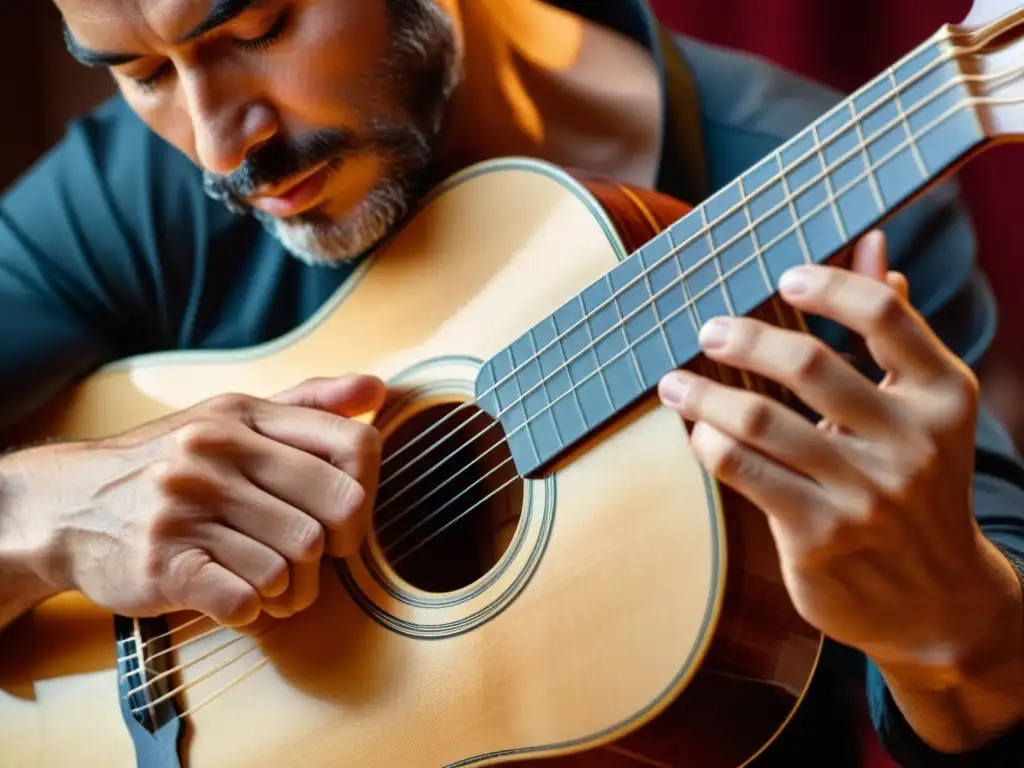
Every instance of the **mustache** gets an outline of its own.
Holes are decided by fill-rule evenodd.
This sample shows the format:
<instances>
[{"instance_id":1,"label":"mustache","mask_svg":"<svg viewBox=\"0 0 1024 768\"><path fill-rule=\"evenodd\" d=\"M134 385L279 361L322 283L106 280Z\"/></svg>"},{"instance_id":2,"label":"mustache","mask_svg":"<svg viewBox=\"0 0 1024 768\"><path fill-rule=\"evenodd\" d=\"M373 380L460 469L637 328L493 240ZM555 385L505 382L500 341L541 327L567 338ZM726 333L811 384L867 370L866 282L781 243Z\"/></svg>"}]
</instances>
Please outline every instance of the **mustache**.
<instances>
[{"instance_id":1,"label":"mustache","mask_svg":"<svg viewBox=\"0 0 1024 768\"><path fill-rule=\"evenodd\" d=\"M430 155L428 138L412 125L388 121L374 121L365 135L359 135L345 128L325 128L297 137L275 137L252 152L234 172L223 176L204 171L204 186L208 194L238 208L244 208L240 201L256 194L262 188L276 186L325 162L329 162L335 168L340 166L345 155L370 153L382 156L395 171L407 166L415 167L426 161Z\"/></svg>"},{"instance_id":2,"label":"mustache","mask_svg":"<svg viewBox=\"0 0 1024 768\"><path fill-rule=\"evenodd\" d=\"M360 142L354 134L344 129L331 128L292 138L277 136L248 155L239 168L224 176L207 173L207 184L211 191L223 196L245 198L254 195L262 188L275 186L326 161L339 160L342 155L365 148L365 142Z\"/></svg>"}]
</instances>

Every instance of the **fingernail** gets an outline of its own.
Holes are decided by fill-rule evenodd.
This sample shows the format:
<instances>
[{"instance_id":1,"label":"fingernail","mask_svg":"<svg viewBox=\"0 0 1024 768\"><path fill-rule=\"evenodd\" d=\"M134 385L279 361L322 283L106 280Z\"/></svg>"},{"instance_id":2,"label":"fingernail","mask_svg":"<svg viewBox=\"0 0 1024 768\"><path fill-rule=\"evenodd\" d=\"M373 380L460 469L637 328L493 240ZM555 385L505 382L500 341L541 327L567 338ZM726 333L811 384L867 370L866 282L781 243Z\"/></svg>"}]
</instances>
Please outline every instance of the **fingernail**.
<instances>
[{"instance_id":1,"label":"fingernail","mask_svg":"<svg viewBox=\"0 0 1024 768\"><path fill-rule=\"evenodd\" d=\"M699 340L703 348L708 349L714 349L722 347L727 343L729 336L729 329L728 324L725 320L716 318L711 320L703 326L700 333Z\"/></svg>"},{"instance_id":2,"label":"fingernail","mask_svg":"<svg viewBox=\"0 0 1024 768\"><path fill-rule=\"evenodd\" d=\"M779 289L792 295L798 295L806 292L812 287L813 277L806 268L796 267L785 272L779 280Z\"/></svg>"},{"instance_id":3,"label":"fingernail","mask_svg":"<svg viewBox=\"0 0 1024 768\"><path fill-rule=\"evenodd\" d=\"M667 374L660 382L659 389L659 394L663 402L669 405L680 405L684 403L688 389L688 385L683 376L679 373Z\"/></svg>"}]
</instances>

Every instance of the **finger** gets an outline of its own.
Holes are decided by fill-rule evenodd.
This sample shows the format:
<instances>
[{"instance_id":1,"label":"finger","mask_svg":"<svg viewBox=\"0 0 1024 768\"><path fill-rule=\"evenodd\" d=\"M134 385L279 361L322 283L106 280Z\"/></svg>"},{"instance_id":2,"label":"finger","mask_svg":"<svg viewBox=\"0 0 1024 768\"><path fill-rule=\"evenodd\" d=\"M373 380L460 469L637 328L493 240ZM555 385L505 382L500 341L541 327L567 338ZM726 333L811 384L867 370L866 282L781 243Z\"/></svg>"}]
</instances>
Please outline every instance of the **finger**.
<instances>
[{"instance_id":1,"label":"finger","mask_svg":"<svg viewBox=\"0 0 1024 768\"><path fill-rule=\"evenodd\" d=\"M273 440L321 458L352 477L368 492L375 493L378 480L382 442L380 434L376 428L348 418L315 410L262 401L253 401L249 419L256 431Z\"/></svg>"},{"instance_id":2,"label":"finger","mask_svg":"<svg viewBox=\"0 0 1024 768\"><path fill-rule=\"evenodd\" d=\"M378 377L354 374L338 378L320 378L308 380L271 398L276 403L326 411L340 416L355 417L377 410L381 407L386 396L386 386Z\"/></svg>"},{"instance_id":3,"label":"finger","mask_svg":"<svg viewBox=\"0 0 1024 768\"><path fill-rule=\"evenodd\" d=\"M895 403L886 398L872 383L837 353L815 337L805 333L780 328L749 318L715 318L701 330L700 341L704 352L709 358L735 368L759 374L784 386L824 418L843 427L868 434L891 431L894 426L901 424L901 417Z\"/></svg>"},{"instance_id":4,"label":"finger","mask_svg":"<svg viewBox=\"0 0 1024 768\"><path fill-rule=\"evenodd\" d=\"M276 618L286 618L310 607L316 600L319 594L320 582L320 570L321 562L318 560L310 563L299 563L293 564L289 589L282 595L276 598L263 601L263 611Z\"/></svg>"},{"instance_id":5,"label":"finger","mask_svg":"<svg viewBox=\"0 0 1024 768\"><path fill-rule=\"evenodd\" d=\"M922 318L904 297L886 283L881 283L869 277L836 268L810 265L793 268L784 274L779 283L781 296L799 310L831 319L863 337L872 356L882 369L922 380L928 380L950 372L949 355Z\"/></svg>"},{"instance_id":6,"label":"finger","mask_svg":"<svg viewBox=\"0 0 1024 768\"><path fill-rule=\"evenodd\" d=\"M270 546L287 561L289 576L287 590L264 602L264 609L272 616L283 618L310 606L316 599L319 587L318 569L326 548L328 536L324 527L311 516L261 488L253 486L243 486L244 490L234 504L228 505L224 514L224 521L234 528Z\"/></svg>"},{"instance_id":7,"label":"finger","mask_svg":"<svg viewBox=\"0 0 1024 768\"><path fill-rule=\"evenodd\" d=\"M205 547L215 561L250 584L264 598L272 598L284 594L289 585L289 566L284 557L268 545L232 528L214 524L205 527L196 543Z\"/></svg>"},{"instance_id":8,"label":"finger","mask_svg":"<svg viewBox=\"0 0 1024 768\"><path fill-rule=\"evenodd\" d=\"M258 618L260 611L260 598L255 588L243 579L212 559L208 552L192 547L181 547L168 560L164 591L168 599L187 610L193 610L208 616L222 626L236 627L249 624Z\"/></svg>"},{"instance_id":9,"label":"finger","mask_svg":"<svg viewBox=\"0 0 1024 768\"><path fill-rule=\"evenodd\" d=\"M315 521L323 526L324 541L320 543L323 551L335 557L345 557L357 551L365 536L369 523L377 481L379 460L358 450L340 461L342 469L316 456L280 442L283 433L270 428L268 436L250 432L244 440L248 449L238 467L251 482L266 493L265 497L244 499L245 507L269 513L274 522L262 519L256 523L277 526L273 533L276 541L291 541L295 548L285 554L291 562L302 558L302 552L317 545L310 522ZM305 520L298 519L293 512L304 513ZM309 439L319 439L310 434Z\"/></svg>"},{"instance_id":10,"label":"finger","mask_svg":"<svg viewBox=\"0 0 1024 768\"><path fill-rule=\"evenodd\" d=\"M739 442L757 449L761 454L821 483L837 483L845 487L864 480L824 432L780 403L749 391L726 386L685 371L678 371L664 377L660 383L659 393L665 403L690 421L706 423Z\"/></svg>"},{"instance_id":11,"label":"finger","mask_svg":"<svg viewBox=\"0 0 1024 768\"><path fill-rule=\"evenodd\" d=\"M691 440L695 455L707 472L743 495L786 530L797 534L810 528L811 519L816 515L827 515L832 506L821 487L809 479L781 466L731 437L707 422L698 422L693 429Z\"/></svg>"},{"instance_id":12,"label":"finger","mask_svg":"<svg viewBox=\"0 0 1024 768\"><path fill-rule=\"evenodd\" d=\"M887 269L887 259L886 242L884 232L876 229L867 233L855 243L849 271L883 283L886 281Z\"/></svg>"},{"instance_id":13,"label":"finger","mask_svg":"<svg viewBox=\"0 0 1024 768\"><path fill-rule=\"evenodd\" d=\"M311 523L288 513L288 508L265 497L258 500L238 489L251 485L320 523L327 535L327 551L336 556L345 556L355 551L364 537L376 488L377 460L365 457L365 449L342 450L342 446L359 442L359 430L368 431L369 427L328 414L253 400L243 400L244 405L220 406L251 410L239 420L226 418L195 422L181 432L178 439L187 443L187 452L205 457L206 462L218 462L217 475L229 481L224 483L236 506L252 511L255 516L253 526L245 531L279 551L283 541L308 541ZM294 442L325 446L332 434L339 439L330 447L356 477L312 453L291 446L286 438L294 438ZM295 416L293 424L261 417L266 407L287 409ZM293 434L304 427L306 435ZM233 527L242 523L232 518ZM258 428L249 428L243 421Z\"/></svg>"}]
</instances>

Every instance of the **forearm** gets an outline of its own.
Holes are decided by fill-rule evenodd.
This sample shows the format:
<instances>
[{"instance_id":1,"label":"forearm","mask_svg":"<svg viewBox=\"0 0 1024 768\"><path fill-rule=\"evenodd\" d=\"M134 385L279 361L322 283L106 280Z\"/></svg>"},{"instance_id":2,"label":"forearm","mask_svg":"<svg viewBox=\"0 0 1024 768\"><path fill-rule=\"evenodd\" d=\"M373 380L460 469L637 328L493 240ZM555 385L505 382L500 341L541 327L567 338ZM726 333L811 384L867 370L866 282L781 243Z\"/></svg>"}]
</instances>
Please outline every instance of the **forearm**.
<instances>
[{"instance_id":1,"label":"forearm","mask_svg":"<svg viewBox=\"0 0 1024 768\"><path fill-rule=\"evenodd\" d=\"M27 612L44 600L61 592L60 588L39 575L45 571L46 549L40 545L38 533L27 525L15 511L19 497L17 483L5 470L4 463L0 461L0 632L21 615Z\"/></svg>"},{"instance_id":2,"label":"forearm","mask_svg":"<svg viewBox=\"0 0 1024 768\"><path fill-rule=\"evenodd\" d=\"M985 540L988 589L978 589L979 600L992 600L993 610L985 628L975 626L970 629L982 630L977 637L970 635L967 647L952 665L877 665L894 701L907 723L928 746L940 753L957 754L979 750L1001 735L1024 724L1024 601L1019 576L1002 552Z\"/></svg>"}]
</instances>

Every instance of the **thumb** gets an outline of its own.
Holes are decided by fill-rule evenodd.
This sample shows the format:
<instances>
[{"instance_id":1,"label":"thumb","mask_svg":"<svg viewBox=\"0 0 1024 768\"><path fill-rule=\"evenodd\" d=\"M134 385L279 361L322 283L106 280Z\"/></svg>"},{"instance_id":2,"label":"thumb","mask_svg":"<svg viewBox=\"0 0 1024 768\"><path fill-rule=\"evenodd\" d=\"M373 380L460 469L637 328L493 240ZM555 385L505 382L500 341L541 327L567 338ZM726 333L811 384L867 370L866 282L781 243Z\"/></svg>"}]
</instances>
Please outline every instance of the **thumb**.
<instances>
[{"instance_id":1,"label":"thumb","mask_svg":"<svg viewBox=\"0 0 1024 768\"><path fill-rule=\"evenodd\" d=\"M386 385L377 377L359 374L351 374L336 378L320 378L310 379L271 398L272 402L309 408L330 412L343 417L353 417L377 410L381 407L386 396Z\"/></svg>"}]
</instances>

